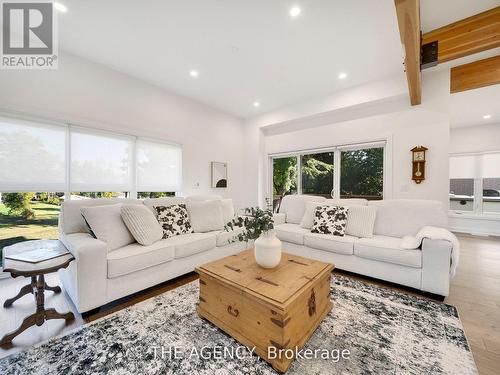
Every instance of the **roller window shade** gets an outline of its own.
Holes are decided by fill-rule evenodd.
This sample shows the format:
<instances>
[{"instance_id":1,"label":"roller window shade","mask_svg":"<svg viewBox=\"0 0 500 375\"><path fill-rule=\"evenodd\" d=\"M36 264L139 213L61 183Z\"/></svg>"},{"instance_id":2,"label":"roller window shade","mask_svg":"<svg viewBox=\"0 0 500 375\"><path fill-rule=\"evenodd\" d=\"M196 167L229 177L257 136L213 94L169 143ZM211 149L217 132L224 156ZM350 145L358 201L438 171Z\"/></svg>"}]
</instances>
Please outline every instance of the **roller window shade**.
<instances>
[{"instance_id":1,"label":"roller window shade","mask_svg":"<svg viewBox=\"0 0 500 375\"><path fill-rule=\"evenodd\" d=\"M160 192L176 192L181 191L182 185L182 150L180 146L176 145L151 141L142 139L138 139L136 144L137 182L137 192L145 191Z\"/></svg>"},{"instance_id":2,"label":"roller window shade","mask_svg":"<svg viewBox=\"0 0 500 375\"><path fill-rule=\"evenodd\" d=\"M500 152L498 153L490 153L482 155L481 170L481 174L482 178L500 178Z\"/></svg>"},{"instance_id":3,"label":"roller window shade","mask_svg":"<svg viewBox=\"0 0 500 375\"><path fill-rule=\"evenodd\" d=\"M496 153L491 153L468 155L462 155L450 156L450 179L469 178L496 178L500 177L500 152Z\"/></svg>"},{"instance_id":4,"label":"roller window shade","mask_svg":"<svg viewBox=\"0 0 500 375\"><path fill-rule=\"evenodd\" d=\"M133 190L134 184L132 167L133 169L134 138L125 136L112 135L105 133L73 129L72 127L70 136L71 140L70 187L70 191L83 191L87 192L98 191L126 192Z\"/></svg>"},{"instance_id":5,"label":"roller window shade","mask_svg":"<svg viewBox=\"0 0 500 375\"><path fill-rule=\"evenodd\" d=\"M6 192L39 191L61 192L65 191L66 171L66 141L67 127L0 117L0 191Z\"/></svg>"}]
</instances>

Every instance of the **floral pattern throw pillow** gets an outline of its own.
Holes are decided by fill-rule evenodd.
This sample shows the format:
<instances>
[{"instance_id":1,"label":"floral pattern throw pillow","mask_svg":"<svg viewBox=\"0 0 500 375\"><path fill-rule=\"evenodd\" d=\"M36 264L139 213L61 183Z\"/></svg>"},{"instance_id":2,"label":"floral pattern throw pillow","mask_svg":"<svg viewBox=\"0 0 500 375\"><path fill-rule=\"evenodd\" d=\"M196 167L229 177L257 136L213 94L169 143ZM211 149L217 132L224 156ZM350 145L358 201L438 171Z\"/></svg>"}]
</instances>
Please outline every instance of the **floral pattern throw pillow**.
<instances>
[{"instance_id":1,"label":"floral pattern throw pillow","mask_svg":"<svg viewBox=\"0 0 500 375\"><path fill-rule=\"evenodd\" d=\"M193 231L185 204L176 204L178 205L162 206L154 206L158 221L163 229L163 239L183 234L192 233Z\"/></svg>"},{"instance_id":2,"label":"floral pattern throw pillow","mask_svg":"<svg viewBox=\"0 0 500 375\"><path fill-rule=\"evenodd\" d=\"M315 214L314 221L311 231L313 233L330 234L336 236L344 236L346 228L348 208L340 206L321 206L316 208Z\"/></svg>"}]
</instances>

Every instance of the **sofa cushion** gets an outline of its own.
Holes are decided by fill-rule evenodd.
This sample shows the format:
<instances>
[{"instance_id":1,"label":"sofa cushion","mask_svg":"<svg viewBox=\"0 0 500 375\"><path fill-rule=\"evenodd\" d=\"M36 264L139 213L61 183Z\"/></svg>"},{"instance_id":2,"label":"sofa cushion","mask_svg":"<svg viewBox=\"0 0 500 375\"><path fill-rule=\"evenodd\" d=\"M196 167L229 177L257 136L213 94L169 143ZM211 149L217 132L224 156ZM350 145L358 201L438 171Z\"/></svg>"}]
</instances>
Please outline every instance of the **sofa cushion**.
<instances>
[{"instance_id":1,"label":"sofa cushion","mask_svg":"<svg viewBox=\"0 0 500 375\"><path fill-rule=\"evenodd\" d=\"M154 208L156 206L170 206L180 204L184 204L186 203L186 199L182 197L162 197L160 198L148 198L144 199L143 204L150 209L151 209L152 212L156 214L156 212Z\"/></svg>"},{"instance_id":2,"label":"sofa cushion","mask_svg":"<svg viewBox=\"0 0 500 375\"><path fill-rule=\"evenodd\" d=\"M244 227L234 227L234 230L229 232L224 230L222 231L218 231L210 232L208 233L212 233L216 235L216 246L219 247L225 246L238 241L238 234L240 234L244 231Z\"/></svg>"},{"instance_id":3,"label":"sofa cushion","mask_svg":"<svg viewBox=\"0 0 500 375\"><path fill-rule=\"evenodd\" d=\"M286 223L300 224L305 211L305 207L307 202L312 201L317 202L321 202L325 200L325 198L320 196L298 195L288 195L283 198L281 203L279 212L286 214Z\"/></svg>"},{"instance_id":4,"label":"sofa cushion","mask_svg":"<svg viewBox=\"0 0 500 375\"><path fill-rule=\"evenodd\" d=\"M163 238L168 238L174 236L185 234L192 233L193 231L186 208L184 204L176 204L169 206L154 206L154 211L155 209L157 215L157 219L163 230Z\"/></svg>"},{"instance_id":5,"label":"sofa cushion","mask_svg":"<svg viewBox=\"0 0 500 375\"><path fill-rule=\"evenodd\" d=\"M347 222L347 218L348 208L339 206L318 206L316 210L313 226L311 229L311 233L318 233L329 234L337 236L344 236Z\"/></svg>"},{"instance_id":6,"label":"sofa cushion","mask_svg":"<svg viewBox=\"0 0 500 375\"><path fill-rule=\"evenodd\" d=\"M376 207L372 206L351 206L349 208L347 217L346 234L357 237L365 237L369 238L373 236L373 232L376 215Z\"/></svg>"},{"instance_id":7,"label":"sofa cushion","mask_svg":"<svg viewBox=\"0 0 500 375\"><path fill-rule=\"evenodd\" d=\"M395 200L370 201L368 205L377 207L377 211L373 234L397 237L411 236L415 236L422 227L427 226L447 227L448 218L441 202L429 200L415 200L393 199Z\"/></svg>"},{"instance_id":8,"label":"sofa cushion","mask_svg":"<svg viewBox=\"0 0 500 375\"><path fill-rule=\"evenodd\" d=\"M106 243L109 251L114 250L135 242L134 238L126 226L121 216L122 203L117 204L88 207L81 207L81 213L94 233L96 238Z\"/></svg>"},{"instance_id":9,"label":"sofa cushion","mask_svg":"<svg viewBox=\"0 0 500 375\"><path fill-rule=\"evenodd\" d=\"M186 197L186 201L202 201L221 200L222 198L222 197L218 195L194 195Z\"/></svg>"},{"instance_id":10,"label":"sofa cushion","mask_svg":"<svg viewBox=\"0 0 500 375\"><path fill-rule=\"evenodd\" d=\"M193 231L197 233L201 233L224 229L224 222L220 200L212 200L210 201L188 201L186 205Z\"/></svg>"},{"instance_id":11,"label":"sofa cushion","mask_svg":"<svg viewBox=\"0 0 500 375\"><path fill-rule=\"evenodd\" d=\"M324 199L326 200L322 204L333 206L342 206L346 207L357 206L367 206L368 204L368 200L359 198L344 198L340 199Z\"/></svg>"},{"instance_id":12,"label":"sofa cushion","mask_svg":"<svg viewBox=\"0 0 500 375\"><path fill-rule=\"evenodd\" d=\"M174 259L174 247L166 242L168 240L161 240L149 246L143 246L136 243L125 246L109 253L107 257L107 274L108 278L114 278L131 273L166 262Z\"/></svg>"},{"instance_id":13,"label":"sofa cushion","mask_svg":"<svg viewBox=\"0 0 500 375\"><path fill-rule=\"evenodd\" d=\"M304 237L304 245L313 248L340 254L349 255L353 254L354 243L357 238L352 236L347 235L343 236L334 236L330 234L308 233Z\"/></svg>"},{"instance_id":14,"label":"sofa cushion","mask_svg":"<svg viewBox=\"0 0 500 375\"><path fill-rule=\"evenodd\" d=\"M376 235L371 238L365 238L357 239L354 245L354 255L364 258L402 265L417 268L421 268L422 264L422 254L420 250L406 250L401 247L402 239L394 237Z\"/></svg>"},{"instance_id":15,"label":"sofa cushion","mask_svg":"<svg viewBox=\"0 0 500 375\"><path fill-rule=\"evenodd\" d=\"M309 230L301 227L298 224L286 223L284 224L276 225L275 228L276 236L282 241L293 243L301 245L304 245L304 235L311 232Z\"/></svg>"},{"instance_id":16,"label":"sofa cushion","mask_svg":"<svg viewBox=\"0 0 500 375\"><path fill-rule=\"evenodd\" d=\"M120 203L127 204L142 204L142 201L133 199L129 199L111 198L112 199L104 198L93 199L89 198L90 199L75 199L62 202L59 221L60 221L60 228L62 232L66 234L77 233L89 233L88 229L82 216L81 211L81 207L89 207L111 205Z\"/></svg>"},{"instance_id":17,"label":"sofa cushion","mask_svg":"<svg viewBox=\"0 0 500 375\"><path fill-rule=\"evenodd\" d=\"M235 212L232 199L223 199L221 200L220 200L223 219L224 225L225 225L233 219L235 215Z\"/></svg>"},{"instance_id":18,"label":"sofa cushion","mask_svg":"<svg viewBox=\"0 0 500 375\"><path fill-rule=\"evenodd\" d=\"M314 223L315 216L316 210L317 208L322 206L322 202L309 201L307 202L306 202L304 214L300 222L300 225L302 228L311 229Z\"/></svg>"},{"instance_id":19,"label":"sofa cushion","mask_svg":"<svg viewBox=\"0 0 500 375\"><path fill-rule=\"evenodd\" d=\"M165 240L160 241L175 247L175 257L176 259L187 257L205 251L210 250L216 247L216 233L192 233L183 235L171 237Z\"/></svg>"},{"instance_id":20,"label":"sofa cushion","mask_svg":"<svg viewBox=\"0 0 500 375\"><path fill-rule=\"evenodd\" d=\"M163 235L163 230L153 212L144 205L123 205L121 209L121 215L125 224L137 242L144 246L148 246L162 239Z\"/></svg>"}]
</instances>

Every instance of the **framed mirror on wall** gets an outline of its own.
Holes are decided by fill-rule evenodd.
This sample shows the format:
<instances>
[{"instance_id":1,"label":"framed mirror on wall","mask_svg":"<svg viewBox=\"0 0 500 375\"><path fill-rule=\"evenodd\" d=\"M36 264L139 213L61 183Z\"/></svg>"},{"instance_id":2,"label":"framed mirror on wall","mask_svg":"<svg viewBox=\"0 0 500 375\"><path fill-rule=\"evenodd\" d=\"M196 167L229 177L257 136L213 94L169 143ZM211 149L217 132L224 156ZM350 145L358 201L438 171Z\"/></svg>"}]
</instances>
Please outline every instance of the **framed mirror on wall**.
<instances>
[{"instance_id":1,"label":"framed mirror on wall","mask_svg":"<svg viewBox=\"0 0 500 375\"><path fill-rule=\"evenodd\" d=\"M211 164L212 178L212 188L226 188L227 186L227 163L219 162L212 162Z\"/></svg>"}]
</instances>

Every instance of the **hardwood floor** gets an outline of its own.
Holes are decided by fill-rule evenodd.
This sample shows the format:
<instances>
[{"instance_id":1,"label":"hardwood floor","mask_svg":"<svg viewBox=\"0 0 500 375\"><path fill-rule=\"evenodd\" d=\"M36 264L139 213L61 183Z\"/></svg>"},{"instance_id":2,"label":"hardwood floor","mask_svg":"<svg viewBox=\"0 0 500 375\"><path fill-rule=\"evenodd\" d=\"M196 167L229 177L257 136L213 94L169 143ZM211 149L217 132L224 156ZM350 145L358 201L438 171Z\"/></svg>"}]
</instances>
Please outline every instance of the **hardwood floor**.
<instances>
[{"instance_id":1,"label":"hardwood floor","mask_svg":"<svg viewBox=\"0 0 500 375\"><path fill-rule=\"evenodd\" d=\"M486 237L477 237L460 235L461 249L461 257L456 277L453 279L449 296L443 301L457 307L480 374L485 375L499 374L500 365L500 238ZM192 273L120 300L108 305L97 313L83 319L64 292L60 294L46 292L46 306L56 308L59 312L74 311L76 320L66 326L62 319L49 321L40 327L32 327L14 339L14 346L6 349L0 348L0 357L12 354L55 336L64 334L82 325L149 298L180 286L198 277ZM14 329L22 322L23 318L35 310L34 298L28 295L15 302L11 308L0 307L0 337ZM27 283L27 279L0 279L0 302L15 295L23 285ZM60 284L56 273L47 276L47 284L52 285ZM390 287L407 293L420 295L414 291L390 285ZM378 285L389 285L383 282L360 278Z\"/></svg>"}]
</instances>

